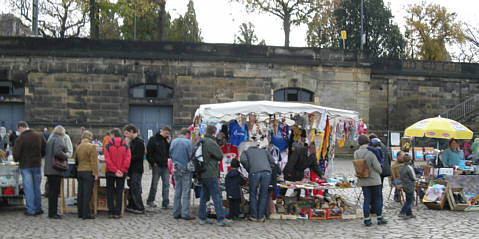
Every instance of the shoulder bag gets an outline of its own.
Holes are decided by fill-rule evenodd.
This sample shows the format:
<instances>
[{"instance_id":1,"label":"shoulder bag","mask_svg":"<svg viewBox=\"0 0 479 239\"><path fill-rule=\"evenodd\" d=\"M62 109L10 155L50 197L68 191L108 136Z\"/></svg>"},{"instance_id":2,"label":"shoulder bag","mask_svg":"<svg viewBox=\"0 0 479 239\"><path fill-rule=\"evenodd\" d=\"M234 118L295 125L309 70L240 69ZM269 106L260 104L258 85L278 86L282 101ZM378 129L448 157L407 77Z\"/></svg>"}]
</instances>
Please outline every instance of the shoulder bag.
<instances>
[{"instance_id":1,"label":"shoulder bag","mask_svg":"<svg viewBox=\"0 0 479 239\"><path fill-rule=\"evenodd\" d=\"M53 140L52 145L52 152L53 156L52 163L52 167L57 170L62 171L67 171L68 167L68 160L64 160L55 156L54 151L54 144L55 142Z\"/></svg>"}]
</instances>

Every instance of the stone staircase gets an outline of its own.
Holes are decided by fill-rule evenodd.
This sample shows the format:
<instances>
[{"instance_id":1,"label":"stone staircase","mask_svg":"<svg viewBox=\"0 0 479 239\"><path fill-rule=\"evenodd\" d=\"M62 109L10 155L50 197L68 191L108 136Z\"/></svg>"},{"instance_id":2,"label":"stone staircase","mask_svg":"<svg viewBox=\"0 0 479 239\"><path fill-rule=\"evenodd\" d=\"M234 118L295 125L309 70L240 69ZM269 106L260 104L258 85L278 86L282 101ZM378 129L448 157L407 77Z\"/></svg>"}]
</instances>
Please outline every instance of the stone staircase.
<instances>
[{"instance_id":1,"label":"stone staircase","mask_svg":"<svg viewBox=\"0 0 479 239\"><path fill-rule=\"evenodd\" d=\"M471 121L475 119L479 114L479 94L476 94L455 106L442 114L441 113L441 117L448 118L462 123L466 123Z\"/></svg>"}]
</instances>

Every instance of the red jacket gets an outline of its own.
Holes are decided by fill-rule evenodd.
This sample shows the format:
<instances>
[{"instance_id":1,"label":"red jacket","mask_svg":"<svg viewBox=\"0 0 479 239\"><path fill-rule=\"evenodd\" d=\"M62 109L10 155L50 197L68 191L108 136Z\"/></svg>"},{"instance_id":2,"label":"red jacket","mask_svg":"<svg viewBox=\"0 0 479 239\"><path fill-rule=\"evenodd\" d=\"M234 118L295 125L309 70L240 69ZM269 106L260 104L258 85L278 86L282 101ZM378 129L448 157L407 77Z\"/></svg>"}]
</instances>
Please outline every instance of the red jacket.
<instances>
[{"instance_id":1,"label":"red jacket","mask_svg":"<svg viewBox=\"0 0 479 239\"><path fill-rule=\"evenodd\" d=\"M104 147L104 156L106 163L106 171L114 173L119 170L123 173L127 173L129 168L131 157L131 153L129 148L124 139L117 137L110 139L108 144Z\"/></svg>"}]
</instances>

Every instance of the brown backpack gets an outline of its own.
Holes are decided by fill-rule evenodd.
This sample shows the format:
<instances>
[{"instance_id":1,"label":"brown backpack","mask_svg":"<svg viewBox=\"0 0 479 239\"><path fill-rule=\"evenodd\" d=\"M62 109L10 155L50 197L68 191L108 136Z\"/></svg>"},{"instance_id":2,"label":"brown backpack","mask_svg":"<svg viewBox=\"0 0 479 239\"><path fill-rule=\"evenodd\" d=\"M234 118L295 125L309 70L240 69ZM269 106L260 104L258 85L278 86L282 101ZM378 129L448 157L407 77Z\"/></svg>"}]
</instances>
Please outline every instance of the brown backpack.
<instances>
[{"instance_id":1,"label":"brown backpack","mask_svg":"<svg viewBox=\"0 0 479 239\"><path fill-rule=\"evenodd\" d=\"M369 167L368 166L365 158L366 154L367 156L368 150L365 155L363 157L359 157L359 159L355 160L353 160L353 164L355 169L356 177L361 178L366 178L370 177Z\"/></svg>"}]
</instances>

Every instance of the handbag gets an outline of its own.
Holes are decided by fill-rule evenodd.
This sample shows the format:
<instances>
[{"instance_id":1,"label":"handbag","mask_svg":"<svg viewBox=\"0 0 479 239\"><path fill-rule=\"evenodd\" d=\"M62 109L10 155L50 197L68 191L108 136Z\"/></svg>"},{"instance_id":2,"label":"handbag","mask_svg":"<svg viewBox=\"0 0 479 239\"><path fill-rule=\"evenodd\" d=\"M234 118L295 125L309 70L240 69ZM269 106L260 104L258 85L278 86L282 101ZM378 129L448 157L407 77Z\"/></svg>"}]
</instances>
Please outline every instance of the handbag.
<instances>
[{"instance_id":1,"label":"handbag","mask_svg":"<svg viewBox=\"0 0 479 239\"><path fill-rule=\"evenodd\" d=\"M53 156L52 163L52 167L57 170L62 171L67 171L68 167L68 160L64 160L59 158L54 155ZM52 142L52 154L54 154L53 148L54 144L54 142Z\"/></svg>"}]
</instances>

